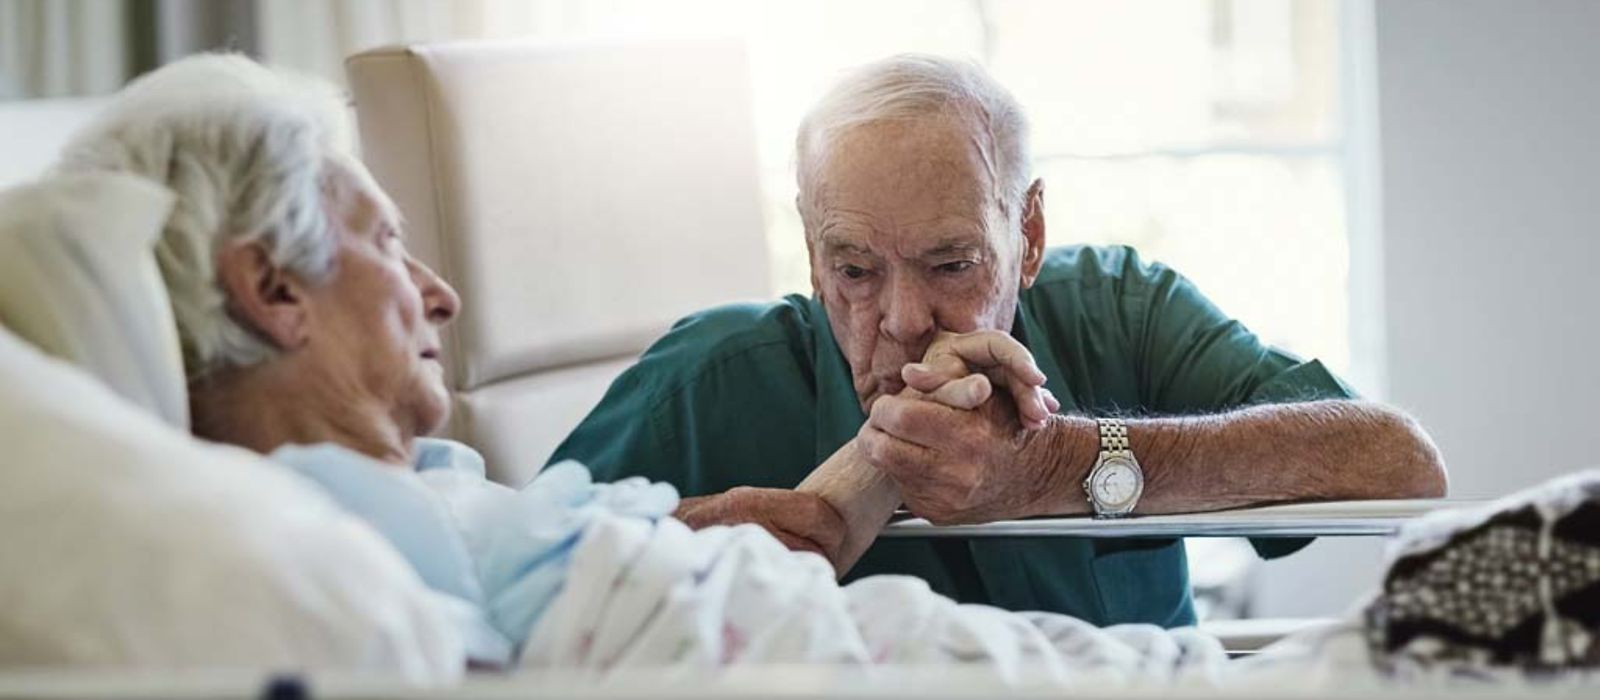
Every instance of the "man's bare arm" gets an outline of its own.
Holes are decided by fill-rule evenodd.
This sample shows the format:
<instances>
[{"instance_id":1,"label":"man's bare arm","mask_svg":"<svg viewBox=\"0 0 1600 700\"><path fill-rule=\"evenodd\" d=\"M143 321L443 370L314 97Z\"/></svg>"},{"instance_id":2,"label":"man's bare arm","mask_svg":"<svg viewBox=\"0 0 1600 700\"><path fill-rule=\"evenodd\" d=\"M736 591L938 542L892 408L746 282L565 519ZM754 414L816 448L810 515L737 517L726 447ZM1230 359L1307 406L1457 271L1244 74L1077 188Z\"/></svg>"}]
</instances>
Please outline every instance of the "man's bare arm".
<instances>
[{"instance_id":1,"label":"man's bare arm","mask_svg":"<svg viewBox=\"0 0 1600 700\"><path fill-rule=\"evenodd\" d=\"M1146 487L1135 513L1193 512L1286 501L1442 497L1448 484L1438 451L1414 421L1395 409L1368 402L1335 400L1249 407L1218 415L1127 420L1131 447L1145 471ZM992 412L979 421L974 414L929 402L884 398L875 406L861 448L871 461L897 482L910 509L937 523L977 522L1037 515L1084 513L1090 510L1081 485L1098 452L1098 428L1092 417L1056 415L1043 430L1028 432L1001 426Z\"/></svg>"},{"instance_id":2,"label":"man's bare arm","mask_svg":"<svg viewBox=\"0 0 1600 700\"><path fill-rule=\"evenodd\" d=\"M1447 477L1439 451L1414 420L1394 408L1363 401L1331 400L1302 403L1255 406L1217 415L1128 420L1130 445L1145 471L1146 486L1137 513L1197 512L1276 502L1442 497L1447 492ZM1040 451L1026 450L1060 475L1054 512L1083 512L1088 509L1081 483L1098 452L1098 427L1092 418L1059 415L1038 437L1058 444Z\"/></svg>"}]
</instances>

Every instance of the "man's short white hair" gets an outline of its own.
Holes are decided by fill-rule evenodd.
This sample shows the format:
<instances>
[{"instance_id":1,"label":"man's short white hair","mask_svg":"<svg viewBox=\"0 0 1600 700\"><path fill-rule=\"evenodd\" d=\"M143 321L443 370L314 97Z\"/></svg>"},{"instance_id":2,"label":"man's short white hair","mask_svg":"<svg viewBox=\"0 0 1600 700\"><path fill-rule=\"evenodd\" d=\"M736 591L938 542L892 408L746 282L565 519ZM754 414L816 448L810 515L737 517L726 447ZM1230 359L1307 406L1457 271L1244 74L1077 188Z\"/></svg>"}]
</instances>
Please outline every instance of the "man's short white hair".
<instances>
[{"instance_id":1,"label":"man's short white hair","mask_svg":"<svg viewBox=\"0 0 1600 700\"><path fill-rule=\"evenodd\" d=\"M135 81L118 94L98 118L73 138L63 152L60 171L109 170L142 176L170 188L176 195L175 207L156 246L157 259L170 296L190 380L220 367L252 365L274 356L277 350L229 315L227 300L216 279L215 257L224 241L259 240L275 265L308 281L320 282L330 275L336 248L336 229L325 202L345 189L332 175L343 170L370 185L370 176L354 157L345 102L332 84L273 71L239 55L211 54L180 59Z\"/></svg>"},{"instance_id":2,"label":"man's short white hair","mask_svg":"<svg viewBox=\"0 0 1600 700\"><path fill-rule=\"evenodd\" d=\"M979 132L994 179L995 197L1007 219L1014 222L1020 216L1030 182L1029 125L1022 109L1013 96L977 63L919 54L902 54L862 66L844 77L808 112L799 129L796 145L797 175L803 209L808 206L814 178L833 141L854 127L876 122L925 119L931 116L955 115L965 119Z\"/></svg>"}]
</instances>

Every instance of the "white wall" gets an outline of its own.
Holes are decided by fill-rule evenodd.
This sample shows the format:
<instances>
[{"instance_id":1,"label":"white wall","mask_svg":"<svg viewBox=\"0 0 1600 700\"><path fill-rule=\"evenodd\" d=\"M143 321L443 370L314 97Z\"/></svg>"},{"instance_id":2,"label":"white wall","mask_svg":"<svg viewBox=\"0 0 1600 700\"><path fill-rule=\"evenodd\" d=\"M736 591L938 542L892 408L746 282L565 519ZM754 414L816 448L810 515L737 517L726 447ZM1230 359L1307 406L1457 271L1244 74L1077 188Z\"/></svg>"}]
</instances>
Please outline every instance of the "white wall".
<instances>
[{"instance_id":1,"label":"white wall","mask_svg":"<svg viewBox=\"0 0 1600 700\"><path fill-rule=\"evenodd\" d=\"M1453 496L1496 496L1587 465L1600 463L1600 214L1600 3L1587 0L1379 0L1374 3L1377 49L1388 399L1416 414L1440 445L1450 468ZM1321 541L1299 556L1270 564L1259 612L1270 615L1335 614L1377 579L1378 542Z\"/></svg>"},{"instance_id":2,"label":"white wall","mask_svg":"<svg viewBox=\"0 0 1600 700\"><path fill-rule=\"evenodd\" d=\"M1600 291L1600 40L1600 3L1589 0L1545 0L1535 3L1480 0L1413 0L1379 5L1380 107L1384 166L1388 368L1391 399L1415 411L1446 451L1455 494L1491 496L1600 460Z\"/></svg>"},{"instance_id":3,"label":"white wall","mask_svg":"<svg viewBox=\"0 0 1600 700\"><path fill-rule=\"evenodd\" d=\"M0 189L34 177L56 161L61 147L76 130L87 123L107 100L103 97L41 100L0 101Z\"/></svg>"}]
</instances>

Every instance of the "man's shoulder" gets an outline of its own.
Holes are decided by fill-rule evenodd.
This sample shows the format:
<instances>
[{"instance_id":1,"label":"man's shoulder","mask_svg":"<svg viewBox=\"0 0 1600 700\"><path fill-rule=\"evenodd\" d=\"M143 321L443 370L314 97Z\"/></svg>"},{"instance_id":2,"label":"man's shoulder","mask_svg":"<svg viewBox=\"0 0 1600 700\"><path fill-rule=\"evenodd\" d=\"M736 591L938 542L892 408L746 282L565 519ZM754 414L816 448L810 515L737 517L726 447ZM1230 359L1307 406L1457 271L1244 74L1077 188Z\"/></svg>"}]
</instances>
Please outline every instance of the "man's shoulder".
<instances>
[{"instance_id":1,"label":"man's shoulder","mask_svg":"<svg viewBox=\"0 0 1600 700\"><path fill-rule=\"evenodd\" d=\"M1082 287L1121 286L1125 284L1144 284L1169 271L1162 264L1144 262L1136 249L1130 246L1069 245L1046 249L1044 260L1033 289L1049 292L1064 287Z\"/></svg>"},{"instance_id":2,"label":"man's shoulder","mask_svg":"<svg viewBox=\"0 0 1600 700\"><path fill-rule=\"evenodd\" d=\"M740 371L760 366L766 371L781 371L767 355L794 358L796 366L811 354L813 323L827 322L816 313L810 300L800 295L790 295L773 302L729 304L694 313L680 320L641 356L638 364L628 373L641 390L672 391L705 378L708 374ZM758 363L740 362L758 355L764 356Z\"/></svg>"}]
</instances>

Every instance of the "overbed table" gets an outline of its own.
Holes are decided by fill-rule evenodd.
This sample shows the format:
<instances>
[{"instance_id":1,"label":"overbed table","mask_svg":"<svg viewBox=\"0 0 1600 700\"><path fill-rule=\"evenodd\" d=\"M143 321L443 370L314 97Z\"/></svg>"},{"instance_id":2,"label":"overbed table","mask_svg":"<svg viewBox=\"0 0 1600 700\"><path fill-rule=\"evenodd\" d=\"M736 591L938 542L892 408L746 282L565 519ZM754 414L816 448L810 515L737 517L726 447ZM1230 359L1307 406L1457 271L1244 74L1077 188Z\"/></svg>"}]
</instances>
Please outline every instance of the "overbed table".
<instances>
[{"instance_id":1,"label":"overbed table","mask_svg":"<svg viewBox=\"0 0 1600 700\"><path fill-rule=\"evenodd\" d=\"M1461 499L1416 499L1404 500L1319 502L1267 506L1194 514L1136 516L1114 519L1096 519L1088 517L1065 517L1002 521L978 525L935 526L923 519L901 514L881 534L882 538L997 537L1088 537L1092 538L1267 537L1380 536L1392 535L1405 521L1438 510L1469 507L1485 501Z\"/></svg>"}]
</instances>

